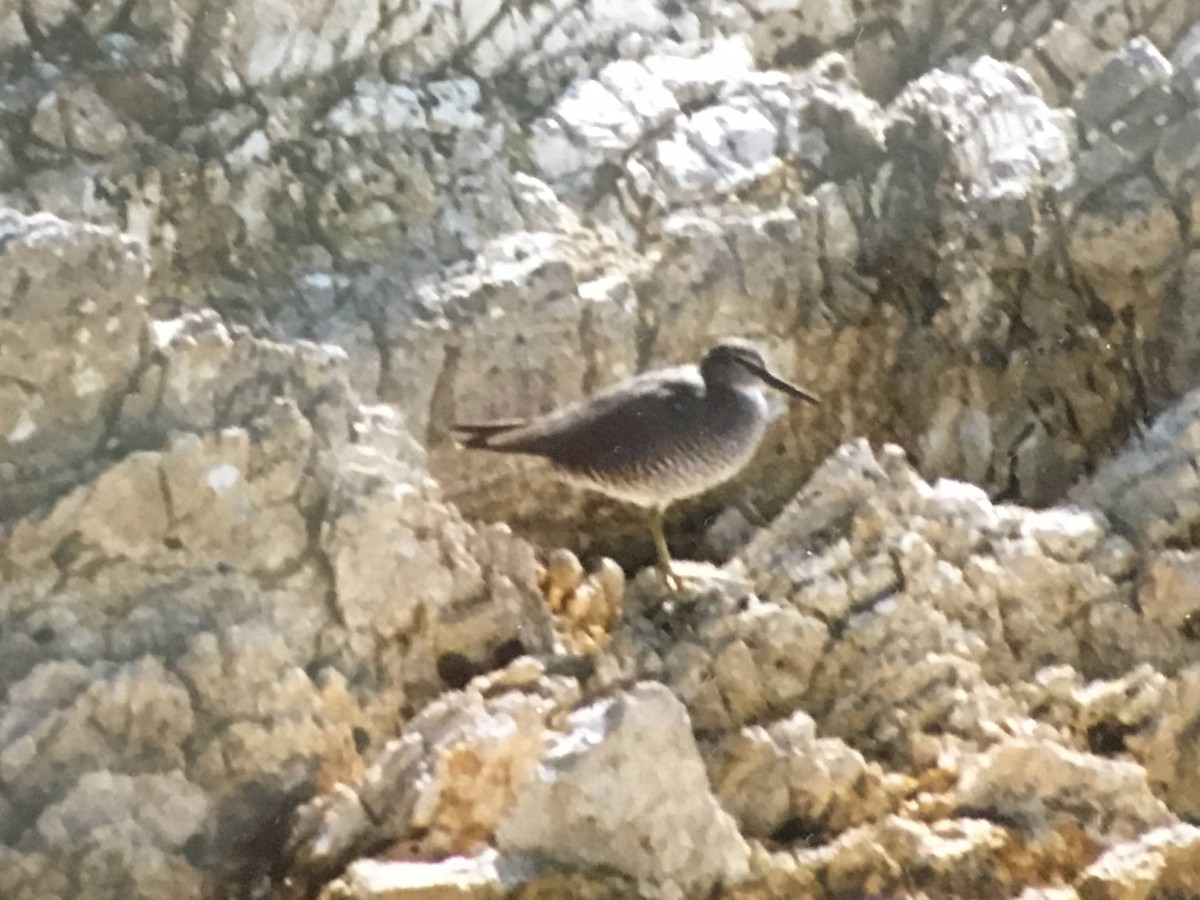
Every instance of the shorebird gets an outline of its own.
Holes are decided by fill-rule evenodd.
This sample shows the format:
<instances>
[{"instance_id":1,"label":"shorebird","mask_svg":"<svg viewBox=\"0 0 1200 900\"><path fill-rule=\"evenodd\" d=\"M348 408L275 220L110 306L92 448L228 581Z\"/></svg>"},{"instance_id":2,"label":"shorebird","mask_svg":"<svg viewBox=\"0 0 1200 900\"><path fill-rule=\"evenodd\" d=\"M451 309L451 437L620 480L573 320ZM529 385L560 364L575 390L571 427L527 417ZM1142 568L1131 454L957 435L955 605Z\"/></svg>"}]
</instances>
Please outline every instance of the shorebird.
<instances>
[{"instance_id":1,"label":"shorebird","mask_svg":"<svg viewBox=\"0 0 1200 900\"><path fill-rule=\"evenodd\" d=\"M770 418L764 384L816 405L818 397L771 372L758 350L745 340L733 338L717 342L698 363L653 371L626 379L592 396L533 419L453 425L463 448L534 455L545 458L561 478L644 509L654 542L658 565L671 586L678 587L663 529L665 511L673 502L705 492L733 477L748 463L763 437Z\"/></svg>"}]
</instances>

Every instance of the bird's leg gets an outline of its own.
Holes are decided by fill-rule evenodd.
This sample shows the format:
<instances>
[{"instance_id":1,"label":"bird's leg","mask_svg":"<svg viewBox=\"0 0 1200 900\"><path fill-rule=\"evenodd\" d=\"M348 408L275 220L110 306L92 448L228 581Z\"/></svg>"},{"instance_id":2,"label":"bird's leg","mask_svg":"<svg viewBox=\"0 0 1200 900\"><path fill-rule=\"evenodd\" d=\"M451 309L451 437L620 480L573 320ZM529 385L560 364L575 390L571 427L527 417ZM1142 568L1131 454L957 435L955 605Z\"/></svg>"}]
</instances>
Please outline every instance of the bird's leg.
<instances>
[{"instance_id":1,"label":"bird's leg","mask_svg":"<svg viewBox=\"0 0 1200 900\"><path fill-rule=\"evenodd\" d=\"M664 509L660 507L652 507L648 512L648 523L653 537L657 559L657 565L671 588L678 591L682 588L682 580L672 571L669 550L664 533Z\"/></svg>"}]
</instances>

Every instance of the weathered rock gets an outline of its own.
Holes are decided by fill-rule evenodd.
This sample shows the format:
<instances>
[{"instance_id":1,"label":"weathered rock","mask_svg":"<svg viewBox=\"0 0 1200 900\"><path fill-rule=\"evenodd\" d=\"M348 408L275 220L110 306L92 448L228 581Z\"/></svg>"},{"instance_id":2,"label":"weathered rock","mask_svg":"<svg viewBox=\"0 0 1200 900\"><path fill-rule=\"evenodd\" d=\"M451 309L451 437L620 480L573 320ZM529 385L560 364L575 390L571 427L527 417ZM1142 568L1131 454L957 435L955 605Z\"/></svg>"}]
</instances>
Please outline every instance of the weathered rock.
<instances>
[{"instance_id":1,"label":"weathered rock","mask_svg":"<svg viewBox=\"0 0 1200 900\"><path fill-rule=\"evenodd\" d=\"M956 796L964 809L986 813L1029 830L1052 829L1068 821L1081 827L1090 837L1100 842L1131 839L1142 831L1170 823L1171 817L1165 805L1150 792L1144 769L1130 762L1106 760L1066 750L1050 742L1013 740L1001 743L966 764Z\"/></svg>"},{"instance_id":2,"label":"weathered rock","mask_svg":"<svg viewBox=\"0 0 1200 900\"><path fill-rule=\"evenodd\" d=\"M96 877L98 895L155 896L167 877L182 896L195 895L210 878L253 879L273 865L268 837L254 845L238 834L268 834L312 785L352 777L371 738L395 731L397 707L425 702L465 664L469 674L496 667L526 649L545 651L552 644L552 623L534 585L533 552L499 527L474 530L443 502L424 471L423 455L392 415L354 413L336 352L312 345L290 348L225 328L210 315L150 324L146 366L108 423L119 440L156 447L130 453L61 498L38 519L21 518L0 543L7 578L0 592L6 692L0 704L0 781L17 814L3 836L23 847L14 869L24 871L52 849L30 831L32 821L62 801L82 778L184 773L206 809L189 824L187 859L170 847L140 870L124 844L116 845ZM60 860L69 879L83 878L88 857ZM343 675L379 686L364 692Z\"/></svg>"},{"instance_id":3,"label":"weathered rock","mask_svg":"<svg viewBox=\"0 0 1200 900\"><path fill-rule=\"evenodd\" d=\"M1012 889L1029 880L1036 880L1036 862L1023 869L1002 827L975 819L951 819L929 824L891 815L879 822L851 829L829 844L772 855L756 860L757 876L729 894L738 900L804 895L825 898L877 894L901 894L915 883L932 896L1012 896Z\"/></svg>"},{"instance_id":4,"label":"weathered rock","mask_svg":"<svg viewBox=\"0 0 1200 900\"><path fill-rule=\"evenodd\" d=\"M804 612L825 624L830 637L802 693L804 706L828 732L919 765L929 748L914 733L925 729L989 744L1001 735L994 724L1023 715L1023 704L1001 685L1033 676L1048 660L1120 668L1131 659L1158 658L1160 639L1150 623L1122 636L1129 652L1120 660L1095 660L1083 652L1096 637L1080 616L1122 601L1115 580L1128 571L1110 561L1118 546L1106 537L1106 523L1089 512L1066 510L1039 512L991 503L982 491L945 480L929 486L906 463L898 448L888 448L877 458L860 442L837 452L779 517L744 550L731 571L758 574L754 582L766 600ZM1186 660L1187 648L1175 640L1173 660Z\"/></svg>"},{"instance_id":5,"label":"weathered rock","mask_svg":"<svg viewBox=\"0 0 1200 900\"><path fill-rule=\"evenodd\" d=\"M1196 725L1200 718L1200 672L1194 664L1164 685L1159 705L1153 712L1152 724L1145 733L1131 736L1128 741L1132 755L1143 764L1154 790L1179 818L1193 820L1200 810L1200 767L1200 738Z\"/></svg>"},{"instance_id":6,"label":"weathered rock","mask_svg":"<svg viewBox=\"0 0 1200 900\"><path fill-rule=\"evenodd\" d=\"M1182 398L1121 452L1072 490L1071 499L1102 511L1118 530L1140 545L1160 546L1172 540L1186 539L1200 514L1200 480L1193 463L1200 450L1200 391L1193 391Z\"/></svg>"},{"instance_id":7,"label":"weathered rock","mask_svg":"<svg viewBox=\"0 0 1200 900\"><path fill-rule=\"evenodd\" d=\"M1112 848L1086 869L1079 879L1078 888L1083 900L1123 900L1173 894L1184 896L1200 892L1200 829L1189 825L1175 825L1147 831L1135 841Z\"/></svg>"},{"instance_id":8,"label":"weathered rock","mask_svg":"<svg viewBox=\"0 0 1200 900\"><path fill-rule=\"evenodd\" d=\"M496 837L502 850L536 854L568 864L611 867L637 879L640 884L662 896L689 896L738 879L747 872L747 847L730 819L711 794L702 762L693 742L685 709L664 687L643 683L624 694L583 707L568 715L563 735L550 737L548 750L499 826Z\"/></svg>"},{"instance_id":9,"label":"weathered rock","mask_svg":"<svg viewBox=\"0 0 1200 900\"><path fill-rule=\"evenodd\" d=\"M176 771L164 775L122 776L100 771L85 775L62 800L41 813L35 837L20 851L0 847L0 888L8 896L22 900L75 892L76 873L87 879L85 895L96 897L122 896L151 898L165 893L183 898L201 898L199 880L181 852L209 810L206 794ZM32 843L41 848L31 852Z\"/></svg>"},{"instance_id":10,"label":"weathered rock","mask_svg":"<svg viewBox=\"0 0 1200 900\"><path fill-rule=\"evenodd\" d=\"M338 871L358 853L383 846L412 847L411 855L471 851L486 839L511 810L543 753L543 733L551 716L572 698L570 684L543 683L546 694L515 692L486 697L477 687L436 700L408 723L400 737L385 746L375 762L352 784L339 784L298 811L288 850L296 876L320 881Z\"/></svg>"},{"instance_id":11,"label":"weathered rock","mask_svg":"<svg viewBox=\"0 0 1200 900\"><path fill-rule=\"evenodd\" d=\"M76 482L95 468L94 457L109 452L110 418L134 378L141 356L141 344L147 316L144 306L148 273L146 254L139 244L115 230L67 222L45 213L26 217L7 209L0 218L4 260L1 292L5 313L0 324L0 519L10 521Z\"/></svg>"},{"instance_id":12,"label":"weathered rock","mask_svg":"<svg viewBox=\"0 0 1200 900\"><path fill-rule=\"evenodd\" d=\"M353 4L335 4L271 2L255 6L233 3L204 15L185 2L170 2L137 9L134 20L138 26L163 34L170 49L173 63L186 69L191 77L212 91L233 94L251 88L324 74L340 62L352 60L363 53L373 33L380 26L381 8L361 8Z\"/></svg>"},{"instance_id":13,"label":"weathered rock","mask_svg":"<svg viewBox=\"0 0 1200 900\"><path fill-rule=\"evenodd\" d=\"M354 862L341 877L327 886L320 895L321 900L401 900L405 898L432 900L493 900L505 896L505 888L516 883L507 860L499 860L495 851L474 857L454 857L438 862L382 862L368 859ZM502 878L501 865L505 870Z\"/></svg>"},{"instance_id":14,"label":"weathered rock","mask_svg":"<svg viewBox=\"0 0 1200 900\"><path fill-rule=\"evenodd\" d=\"M1196 21L1180 38L1169 58L1176 71L1175 82L1181 93L1194 102L1200 102L1200 21Z\"/></svg>"},{"instance_id":15,"label":"weathered rock","mask_svg":"<svg viewBox=\"0 0 1200 900\"><path fill-rule=\"evenodd\" d=\"M749 726L716 744L709 753L709 771L717 796L747 836L765 837L792 829L819 834L840 832L865 821L881 817L891 806L882 770L837 738L817 738L814 720L801 711L765 726Z\"/></svg>"},{"instance_id":16,"label":"weathered rock","mask_svg":"<svg viewBox=\"0 0 1200 900\"><path fill-rule=\"evenodd\" d=\"M768 2L347 3L27 0L0 18L0 225L0 856L0 896L259 896L346 890L372 893L393 869L362 854L406 860L453 892L444 853L477 854L476 892L591 897L698 888L746 871L737 896L904 893L1032 897L1051 881L1103 897L1186 890L1192 837L1159 816L1195 817L1198 808L1193 399L1200 345L1196 122L1198 25L1194 0L832 5ZM612 552L632 571L649 547L636 517L560 488L524 463L458 453L444 438L455 418L536 413L640 369L692 359L729 332L758 338L778 368L822 394L824 405L780 414L743 478L673 516L672 549L691 557L699 532L727 569L695 565L688 589L668 595L650 573L629 580L611 563L539 580L538 552L498 520L543 546ZM479 853L508 828L556 859L525 872L520 855ZM826 455L859 436L902 444L915 462L847 446L789 503ZM968 792L1000 808L995 822L953 817ZM804 848L748 854L739 829ZM1159 424L1108 463L1131 429L1165 409ZM1004 761L1014 746L1043 768L1031 779ZM603 795L557 804L560 791L582 780ZM575 838L562 829L595 808L606 815ZM1034 832L1004 824L1004 811L1045 825ZM661 761L684 754L689 788ZM628 778L594 772L615 754Z\"/></svg>"}]
</instances>

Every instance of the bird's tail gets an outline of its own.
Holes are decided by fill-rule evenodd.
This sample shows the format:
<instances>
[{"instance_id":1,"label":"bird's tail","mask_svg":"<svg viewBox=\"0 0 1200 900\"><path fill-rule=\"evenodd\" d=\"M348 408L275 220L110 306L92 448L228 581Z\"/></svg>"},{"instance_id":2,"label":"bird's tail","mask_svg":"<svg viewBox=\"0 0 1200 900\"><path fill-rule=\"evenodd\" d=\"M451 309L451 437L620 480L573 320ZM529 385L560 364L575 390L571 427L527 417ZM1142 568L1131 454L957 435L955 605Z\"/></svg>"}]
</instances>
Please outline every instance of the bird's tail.
<instances>
[{"instance_id":1,"label":"bird's tail","mask_svg":"<svg viewBox=\"0 0 1200 900\"><path fill-rule=\"evenodd\" d=\"M481 423L459 423L452 426L450 430L459 445L467 449L493 449L498 450L503 448L493 446L491 442L494 438L500 437L526 425L527 421L523 419L512 419Z\"/></svg>"}]
</instances>

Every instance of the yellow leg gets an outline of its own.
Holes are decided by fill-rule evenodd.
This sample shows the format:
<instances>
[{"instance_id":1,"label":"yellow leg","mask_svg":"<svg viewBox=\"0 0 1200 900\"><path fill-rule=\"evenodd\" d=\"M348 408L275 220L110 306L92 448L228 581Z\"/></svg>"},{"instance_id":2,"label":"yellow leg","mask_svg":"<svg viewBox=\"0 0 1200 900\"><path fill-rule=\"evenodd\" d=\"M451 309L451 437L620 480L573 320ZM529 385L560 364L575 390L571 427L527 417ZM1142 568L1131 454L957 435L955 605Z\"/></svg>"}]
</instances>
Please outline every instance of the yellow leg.
<instances>
[{"instance_id":1,"label":"yellow leg","mask_svg":"<svg viewBox=\"0 0 1200 900\"><path fill-rule=\"evenodd\" d=\"M654 507L648 511L648 523L653 537L657 559L657 565L671 587L675 590L679 590L682 586L682 580L672 572L669 550L664 533L664 510L660 507Z\"/></svg>"}]
</instances>

